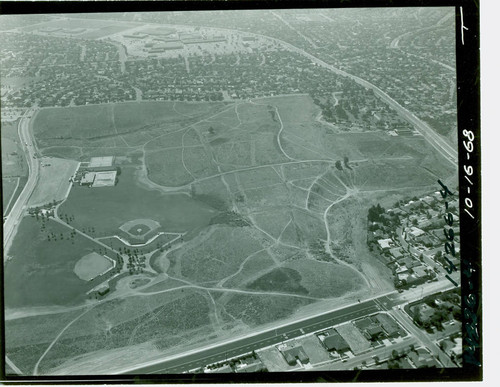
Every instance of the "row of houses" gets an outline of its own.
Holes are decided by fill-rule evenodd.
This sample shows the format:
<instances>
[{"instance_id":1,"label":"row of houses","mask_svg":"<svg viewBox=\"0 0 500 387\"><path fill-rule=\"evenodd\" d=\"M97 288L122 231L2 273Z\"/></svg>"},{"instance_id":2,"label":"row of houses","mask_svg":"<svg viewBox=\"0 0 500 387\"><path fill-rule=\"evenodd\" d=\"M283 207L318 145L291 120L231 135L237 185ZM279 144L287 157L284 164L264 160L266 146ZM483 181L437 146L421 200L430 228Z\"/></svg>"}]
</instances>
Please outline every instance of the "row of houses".
<instances>
[{"instance_id":1,"label":"row of houses","mask_svg":"<svg viewBox=\"0 0 500 387\"><path fill-rule=\"evenodd\" d=\"M444 245L447 240L443 230L445 222L442 216L444 212L444 205L440 198L440 193L436 192L419 199L415 198L405 202L400 202L393 208L389 209L380 215L376 221L369 221L368 244L372 250L376 249L381 259L393 272L395 285L399 287L411 286L435 279L437 270L435 266L444 264L439 258L444 251ZM454 226L459 224L458 213L458 199L449 201L447 211L452 212L454 219ZM459 252L460 236L458 227L454 227L456 252ZM450 258L458 268L459 262L459 255Z\"/></svg>"},{"instance_id":2,"label":"row of houses","mask_svg":"<svg viewBox=\"0 0 500 387\"><path fill-rule=\"evenodd\" d=\"M330 352L341 356L350 351L356 354L356 352L363 352L375 345L381 340L386 339L393 339L406 336L406 332L400 327L393 318L384 313L374 315L355 320L349 328L353 328L363 335L366 341L364 346L360 346L359 343L354 343L352 332L346 335L342 329L335 328L331 328L325 331L318 333L318 337L325 349Z\"/></svg>"}]
</instances>

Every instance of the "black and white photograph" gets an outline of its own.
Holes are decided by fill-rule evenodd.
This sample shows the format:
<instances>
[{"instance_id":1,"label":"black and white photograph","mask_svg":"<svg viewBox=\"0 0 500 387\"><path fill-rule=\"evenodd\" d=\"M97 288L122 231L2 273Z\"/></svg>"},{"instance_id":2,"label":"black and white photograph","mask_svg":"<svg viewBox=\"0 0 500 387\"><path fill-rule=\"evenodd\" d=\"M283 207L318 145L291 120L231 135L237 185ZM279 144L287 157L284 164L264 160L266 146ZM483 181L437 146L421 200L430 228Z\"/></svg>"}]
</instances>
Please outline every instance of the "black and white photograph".
<instances>
[{"instance_id":1,"label":"black and white photograph","mask_svg":"<svg viewBox=\"0 0 500 387\"><path fill-rule=\"evenodd\" d=\"M259 7L246 3L208 4L157 3L156 7L97 6L95 12L49 4L20 12L0 7L1 129L3 236L3 379L8 380L133 380L233 381L306 380L343 381L480 380L482 371L479 140L478 67L477 5L469 0L436 6L380 6L319 3L307 8L268 4Z\"/></svg>"}]
</instances>

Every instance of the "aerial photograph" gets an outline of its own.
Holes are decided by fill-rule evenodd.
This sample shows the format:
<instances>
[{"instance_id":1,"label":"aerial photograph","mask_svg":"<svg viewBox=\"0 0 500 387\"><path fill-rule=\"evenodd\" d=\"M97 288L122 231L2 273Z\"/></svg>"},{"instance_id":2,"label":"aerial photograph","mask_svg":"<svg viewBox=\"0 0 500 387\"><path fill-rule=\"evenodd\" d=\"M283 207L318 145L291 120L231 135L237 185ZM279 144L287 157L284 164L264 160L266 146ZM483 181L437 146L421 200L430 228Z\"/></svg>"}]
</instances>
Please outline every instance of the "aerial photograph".
<instances>
[{"instance_id":1,"label":"aerial photograph","mask_svg":"<svg viewBox=\"0 0 500 387\"><path fill-rule=\"evenodd\" d=\"M456 16L455 7L393 8L337 8L0 15L2 201L3 205L3 279L5 374L15 376L191 374L455 368L463 367L457 119Z\"/></svg>"}]
</instances>

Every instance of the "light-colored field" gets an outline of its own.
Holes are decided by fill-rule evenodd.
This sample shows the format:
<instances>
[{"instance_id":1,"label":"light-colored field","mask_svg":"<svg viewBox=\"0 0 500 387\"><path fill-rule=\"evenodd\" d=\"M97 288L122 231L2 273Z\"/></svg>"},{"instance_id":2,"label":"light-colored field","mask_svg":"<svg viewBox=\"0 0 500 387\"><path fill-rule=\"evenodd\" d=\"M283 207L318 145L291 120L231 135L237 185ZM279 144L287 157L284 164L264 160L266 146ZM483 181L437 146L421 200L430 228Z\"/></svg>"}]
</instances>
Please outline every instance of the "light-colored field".
<instances>
[{"instance_id":1,"label":"light-colored field","mask_svg":"<svg viewBox=\"0 0 500 387\"><path fill-rule=\"evenodd\" d=\"M75 264L74 271L77 276L84 281L88 281L98 276L103 273L109 269L113 266L110 260L96 253L91 253L84 256Z\"/></svg>"},{"instance_id":2,"label":"light-colored field","mask_svg":"<svg viewBox=\"0 0 500 387\"><path fill-rule=\"evenodd\" d=\"M64 159L49 157L44 157L40 159L41 165L39 179L34 191L29 201L29 205L34 206L46 204L54 201L59 201L65 199L71 184L69 180L77 170L79 163L73 160Z\"/></svg>"}]
</instances>

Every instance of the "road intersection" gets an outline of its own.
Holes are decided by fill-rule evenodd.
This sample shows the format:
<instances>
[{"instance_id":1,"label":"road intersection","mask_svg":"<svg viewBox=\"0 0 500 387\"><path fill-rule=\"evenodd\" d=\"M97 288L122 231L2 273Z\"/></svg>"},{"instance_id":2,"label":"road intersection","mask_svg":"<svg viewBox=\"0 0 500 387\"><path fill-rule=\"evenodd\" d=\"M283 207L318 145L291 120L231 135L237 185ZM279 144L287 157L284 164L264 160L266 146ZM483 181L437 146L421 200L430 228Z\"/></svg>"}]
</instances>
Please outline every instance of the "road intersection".
<instances>
[{"instance_id":1,"label":"road intersection","mask_svg":"<svg viewBox=\"0 0 500 387\"><path fill-rule=\"evenodd\" d=\"M427 295L448 290L454 286L444 278L437 282L426 283L418 289L411 289L401 294L395 291L369 300L324 313L264 331L228 341L224 343L208 346L179 355L153 361L125 370L119 373L132 374L178 374L202 367L208 364L219 362L273 345L346 322L383 311L391 311L409 302L417 300Z\"/></svg>"}]
</instances>

